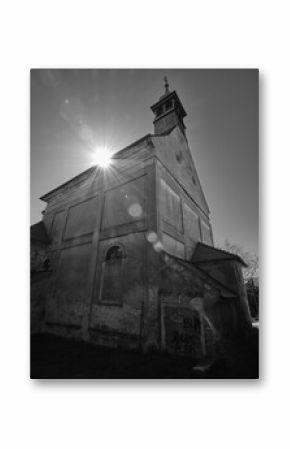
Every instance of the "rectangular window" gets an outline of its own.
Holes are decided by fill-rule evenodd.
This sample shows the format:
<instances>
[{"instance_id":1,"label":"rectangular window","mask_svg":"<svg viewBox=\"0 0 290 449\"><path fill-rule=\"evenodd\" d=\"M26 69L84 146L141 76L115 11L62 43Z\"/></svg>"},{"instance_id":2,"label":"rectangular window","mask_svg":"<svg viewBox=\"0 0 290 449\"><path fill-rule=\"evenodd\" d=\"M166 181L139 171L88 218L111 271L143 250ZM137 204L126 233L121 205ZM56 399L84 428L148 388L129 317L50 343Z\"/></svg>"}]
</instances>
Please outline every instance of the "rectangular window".
<instances>
[{"instance_id":1,"label":"rectangular window","mask_svg":"<svg viewBox=\"0 0 290 449\"><path fill-rule=\"evenodd\" d=\"M145 214L144 185L144 175L143 177L109 190L105 194L104 211L102 221L102 230L113 227L137 221L144 220Z\"/></svg>"},{"instance_id":2,"label":"rectangular window","mask_svg":"<svg viewBox=\"0 0 290 449\"><path fill-rule=\"evenodd\" d=\"M97 198L91 198L75 205L69 208L68 214L65 232L64 238L67 239L74 238L80 236L89 234L93 232L95 228L97 215Z\"/></svg>"},{"instance_id":3,"label":"rectangular window","mask_svg":"<svg viewBox=\"0 0 290 449\"><path fill-rule=\"evenodd\" d=\"M200 229L199 218L197 214L186 204L184 204L184 224L185 232L186 236L195 241L199 241L201 240Z\"/></svg>"},{"instance_id":4,"label":"rectangular window","mask_svg":"<svg viewBox=\"0 0 290 449\"><path fill-rule=\"evenodd\" d=\"M209 245L211 245L213 244L212 240L210 227L205 222L201 221L202 239L203 242Z\"/></svg>"},{"instance_id":5,"label":"rectangular window","mask_svg":"<svg viewBox=\"0 0 290 449\"><path fill-rule=\"evenodd\" d=\"M91 244L85 244L64 249L61 253L60 262L56 284L56 292L59 296L59 301L80 302L82 303L85 299L87 295L88 281L89 268L91 252Z\"/></svg>"},{"instance_id":6,"label":"rectangular window","mask_svg":"<svg viewBox=\"0 0 290 449\"><path fill-rule=\"evenodd\" d=\"M161 205L161 211L162 217L166 222L179 231L182 232L182 224L181 205L181 201L179 195L161 178L161 195L160 199Z\"/></svg>"},{"instance_id":7,"label":"rectangular window","mask_svg":"<svg viewBox=\"0 0 290 449\"><path fill-rule=\"evenodd\" d=\"M102 265L101 286L100 294L100 298L101 302L113 304L122 304L122 293L123 289L122 287L123 283L122 268L122 260L111 261L110 262L104 261Z\"/></svg>"},{"instance_id":8,"label":"rectangular window","mask_svg":"<svg viewBox=\"0 0 290 449\"><path fill-rule=\"evenodd\" d=\"M162 233L162 241L164 249L164 250L173 255L180 258L184 259L184 244L166 234L167 233Z\"/></svg>"},{"instance_id":9,"label":"rectangular window","mask_svg":"<svg viewBox=\"0 0 290 449\"><path fill-rule=\"evenodd\" d=\"M102 264L101 284L100 289L100 293L99 298L101 302L112 304L122 304L123 284L123 264L125 257L123 249L118 245L114 245L107 250L106 254L105 259Z\"/></svg>"}]
</instances>

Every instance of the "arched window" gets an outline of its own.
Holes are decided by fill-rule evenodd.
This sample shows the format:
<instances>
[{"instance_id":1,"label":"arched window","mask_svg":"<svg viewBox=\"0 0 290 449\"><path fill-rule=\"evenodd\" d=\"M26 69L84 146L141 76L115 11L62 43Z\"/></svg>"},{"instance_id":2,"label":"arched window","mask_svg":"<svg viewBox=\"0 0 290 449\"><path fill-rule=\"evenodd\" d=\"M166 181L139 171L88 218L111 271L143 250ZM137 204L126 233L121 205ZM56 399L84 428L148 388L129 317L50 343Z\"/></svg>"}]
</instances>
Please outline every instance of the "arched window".
<instances>
[{"instance_id":1,"label":"arched window","mask_svg":"<svg viewBox=\"0 0 290 449\"><path fill-rule=\"evenodd\" d=\"M108 261L116 260L121 259L124 257L124 253L120 246L116 245L109 248L106 253L105 260Z\"/></svg>"},{"instance_id":2,"label":"arched window","mask_svg":"<svg viewBox=\"0 0 290 449\"><path fill-rule=\"evenodd\" d=\"M113 245L106 251L102 265L101 281L99 298L100 302L109 304L120 305L122 304L123 286L123 271L125 255L124 249L119 245Z\"/></svg>"}]
</instances>

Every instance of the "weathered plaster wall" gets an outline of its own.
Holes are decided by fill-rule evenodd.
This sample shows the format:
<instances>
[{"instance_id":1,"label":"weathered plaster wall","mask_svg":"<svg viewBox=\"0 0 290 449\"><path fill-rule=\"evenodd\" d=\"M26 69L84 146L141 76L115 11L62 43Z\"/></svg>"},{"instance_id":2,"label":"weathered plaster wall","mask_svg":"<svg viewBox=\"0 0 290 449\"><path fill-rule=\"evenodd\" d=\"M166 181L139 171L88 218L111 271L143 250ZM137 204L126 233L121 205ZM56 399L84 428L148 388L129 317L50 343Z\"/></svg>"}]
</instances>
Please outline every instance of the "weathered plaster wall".
<instances>
[{"instance_id":1,"label":"weathered plaster wall","mask_svg":"<svg viewBox=\"0 0 290 449\"><path fill-rule=\"evenodd\" d=\"M204 212L208 217L209 210L202 189L189 147L186 139L180 129L177 126L169 135L161 137L153 137L153 144L154 144L157 157L170 173L183 187L188 194Z\"/></svg>"},{"instance_id":2,"label":"weathered plaster wall","mask_svg":"<svg viewBox=\"0 0 290 449\"><path fill-rule=\"evenodd\" d=\"M172 346L168 347L168 338L166 345L164 342L166 339L166 329L162 328L162 322L165 327L164 320L166 320L166 309L165 305L182 309L178 311L182 316L181 327L178 331L178 336L188 334L188 331L182 329L184 322L183 318L192 317L194 308L201 317L201 324L205 320L206 324L201 326L204 328L209 326L204 309L193 307L193 309L190 309L193 298L202 297L207 294L212 298L218 297L218 290L214 287L208 284L198 274L193 267L190 269L171 257L161 252L156 252L153 247L148 243L148 274L149 290L148 299L145 303L144 316L144 326L145 330L144 345L145 349L152 348L169 350L169 352L178 352L176 344L172 341ZM196 345L191 345L191 350L187 344L187 350L183 350L186 354L196 350L200 356L201 346L201 335L198 335L199 341ZM214 326L212 326L212 340L214 337ZM205 340L203 344L207 344Z\"/></svg>"},{"instance_id":3,"label":"weathered plaster wall","mask_svg":"<svg viewBox=\"0 0 290 449\"><path fill-rule=\"evenodd\" d=\"M47 292L50 287L51 279L51 272L37 272L31 274L30 296L31 300L30 305L30 321L31 333L38 333L42 332L45 320L45 312L47 296Z\"/></svg>"},{"instance_id":4,"label":"weathered plaster wall","mask_svg":"<svg viewBox=\"0 0 290 449\"><path fill-rule=\"evenodd\" d=\"M146 294L146 274L145 270L146 250L146 240L143 232L138 233L132 233L100 241L96 267L94 289L89 321L89 330L95 341L99 338L101 343L107 342L107 344L112 343L112 336L114 333L113 344L121 343L125 340L131 340L136 343L134 345L139 347L142 329L142 321L143 305ZM115 304L111 304L104 292L102 281L102 274L106 269L106 253L113 245L118 245L124 250L125 256L120 263L122 272L122 279L119 284L118 293L119 297L115 299ZM110 281L113 283L114 279Z\"/></svg>"},{"instance_id":5,"label":"weathered plaster wall","mask_svg":"<svg viewBox=\"0 0 290 449\"><path fill-rule=\"evenodd\" d=\"M212 353L214 344L225 338L230 339L243 336L245 329L249 323L248 319L241 307L239 292L223 297L219 282L217 282L198 271L193 265L171 257L162 252L156 252L152 245L149 251L148 275L149 279L150 302L153 306L154 313L145 311L144 318L146 333L151 339L145 340L144 347L151 346L157 348L169 349L169 352L179 352L186 353L195 352L196 357L206 353ZM188 328L188 318L194 319L194 314L199 314L200 321L198 333L196 325L192 321ZM174 319L171 320L173 306L180 318L174 324ZM166 331L162 330L162 325L166 327L164 319L172 330ZM190 344L190 338L198 338L198 342ZM168 337L169 333L171 335L169 344Z\"/></svg>"},{"instance_id":6,"label":"weathered plaster wall","mask_svg":"<svg viewBox=\"0 0 290 449\"><path fill-rule=\"evenodd\" d=\"M70 325L81 326L89 285L88 281L90 257L91 253L91 243L64 248L61 253L55 281L53 288L48 301L46 315L46 320L51 323L56 323L66 325Z\"/></svg>"},{"instance_id":7,"label":"weathered plaster wall","mask_svg":"<svg viewBox=\"0 0 290 449\"><path fill-rule=\"evenodd\" d=\"M193 307L200 318L199 344L194 345L194 351L200 354L216 332L220 334L229 321L235 322L229 308L224 314L225 322L220 320L220 311L227 307L220 297L218 286L209 282L193 267L184 266L160 251L164 247L168 252L189 260L197 241L203 238L201 220L209 224L208 211L186 141L178 130L167 140L152 139L158 146L157 151L162 163L153 158L144 160L152 149L148 142L139 148L143 158L134 157L134 148L129 148L130 158L116 161L116 166L104 176L93 171L48 195L48 206L44 216L44 222L52 242L49 248L49 256L52 262L53 271L46 289L44 320L48 330L68 336L76 336L103 344L148 349L161 349L164 342L162 326L162 314L166 313L164 306L170 303L186 310L181 323L187 323L191 315L189 308ZM105 257L112 246L120 246L123 257L110 265ZM189 329L174 329L179 336L175 342L186 346L180 335L185 335ZM156 235L157 241L147 241L150 233ZM111 284L107 275L109 268L114 274ZM171 170L176 171L178 180L172 176ZM110 287L115 293L109 298ZM118 279L118 290L114 284L114 280ZM195 321L190 329L196 330Z\"/></svg>"},{"instance_id":8,"label":"weathered plaster wall","mask_svg":"<svg viewBox=\"0 0 290 449\"><path fill-rule=\"evenodd\" d=\"M210 223L208 217L188 195L176 180L158 160L156 169L157 171L157 193L158 233L166 251L175 256L190 260L197 242L202 241L208 244L212 244L212 236ZM207 226L207 232L205 232L204 224Z\"/></svg>"},{"instance_id":9,"label":"weathered plaster wall","mask_svg":"<svg viewBox=\"0 0 290 449\"><path fill-rule=\"evenodd\" d=\"M139 348L142 329L143 302L146 295L146 240L144 234L148 229L156 229L155 190L155 165L151 159L141 164L132 166L132 160L118 172L108 172L101 182L92 176L85 179L83 184L73 186L55 194L50 200L44 218L52 243L49 249L49 256L53 262L53 272L51 286L47 291L45 318L47 330L64 335L74 335L112 345L127 343ZM120 245L124 250L125 256L122 262L121 284L118 288L118 303L108 303L100 292L101 281L104 280L106 251L114 245Z\"/></svg>"},{"instance_id":10,"label":"weathered plaster wall","mask_svg":"<svg viewBox=\"0 0 290 449\"><path fill-rule=\"evenodd\" d=\"M47 258L47 249L46 245L39 243L32 242L31 244L30 253L30 266L31 272L37 272L43 270L43 266L45 261Z\"/></svg>"},{"instance_id":11,"label":"weathered plaster wall","mask_svg":"<svg viewBox=\"0 0 290 449\"><path fill-rule=\"evenodd\" d=\"M31 241L30 256L30 266L31 270L30 285L31 309L30 323L31 327L31 332L34 333L41 332L43 327L45 314L46 296L50 286L52 270L50 264L47 266L47 261L49 257L47 249L47 245L39 241Z\"/></svg>"}]
</instances>

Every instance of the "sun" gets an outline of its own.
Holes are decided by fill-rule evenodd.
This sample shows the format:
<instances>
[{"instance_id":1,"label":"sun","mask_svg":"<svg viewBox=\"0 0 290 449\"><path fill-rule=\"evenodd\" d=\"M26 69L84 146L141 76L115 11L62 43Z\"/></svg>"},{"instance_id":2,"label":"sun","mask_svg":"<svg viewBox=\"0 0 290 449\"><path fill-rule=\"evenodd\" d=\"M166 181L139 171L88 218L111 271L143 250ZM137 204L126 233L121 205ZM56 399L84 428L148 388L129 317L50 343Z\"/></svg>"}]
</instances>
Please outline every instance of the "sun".
<instances>
[{"instance_id":1,"label":"sun","mask_svg":"<svg viewBox=\"0 0 290 449\"><path fill-rule=\"evenodd\" d=\"M93 156L93 163L103 168L106 168L110 166L111 162L111 153L108 148L104 147L99 147L95 149Z\"/></svg>"}]
</instances>

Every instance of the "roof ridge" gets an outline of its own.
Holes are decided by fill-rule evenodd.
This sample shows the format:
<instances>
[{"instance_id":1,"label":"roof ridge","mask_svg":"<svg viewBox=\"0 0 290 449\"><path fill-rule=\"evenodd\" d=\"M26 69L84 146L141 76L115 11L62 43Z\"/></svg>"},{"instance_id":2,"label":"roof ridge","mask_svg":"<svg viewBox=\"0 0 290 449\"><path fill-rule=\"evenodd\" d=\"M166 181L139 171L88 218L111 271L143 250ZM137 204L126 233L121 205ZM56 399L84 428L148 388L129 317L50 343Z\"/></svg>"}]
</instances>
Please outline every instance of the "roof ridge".
<instances>
[{"instance_id":1,"label":"roof ridge","mask_svg":"<svg viewBox=\"0 0 290 449\"><path fill-rule=\"evenodd\" d=\"M246 262L242 259L242 257L237 254L229 252L229 251L219 248L213 247L215 246L208 245L202 242L198 242L194 253L192 257L194 257L194 255L197 250L198 246L203 246L210 249L211 250L222 253L236 259L238 259L246 268L247 266ZM202 258L201 260L195 261L198 262L202 262Z\"/></svg>"},{"instance_id":2,"label":"roof ridge","mask_svg":"<svg viewBox=\"0 0 290 449\"><path fill-rule=\"evenodd\" d=\"M173 255L164 250L163 249L163 253L167 255L169 257L178 262L196 270L209 280L210 284L210 280L214 285L215 283L215 288L222 288L226 290L231 293L231 294L236 296L236 294L232 289L213 277L208 273L200 268L190 261L181 258Z\"/></svg>"}]
</instances>

